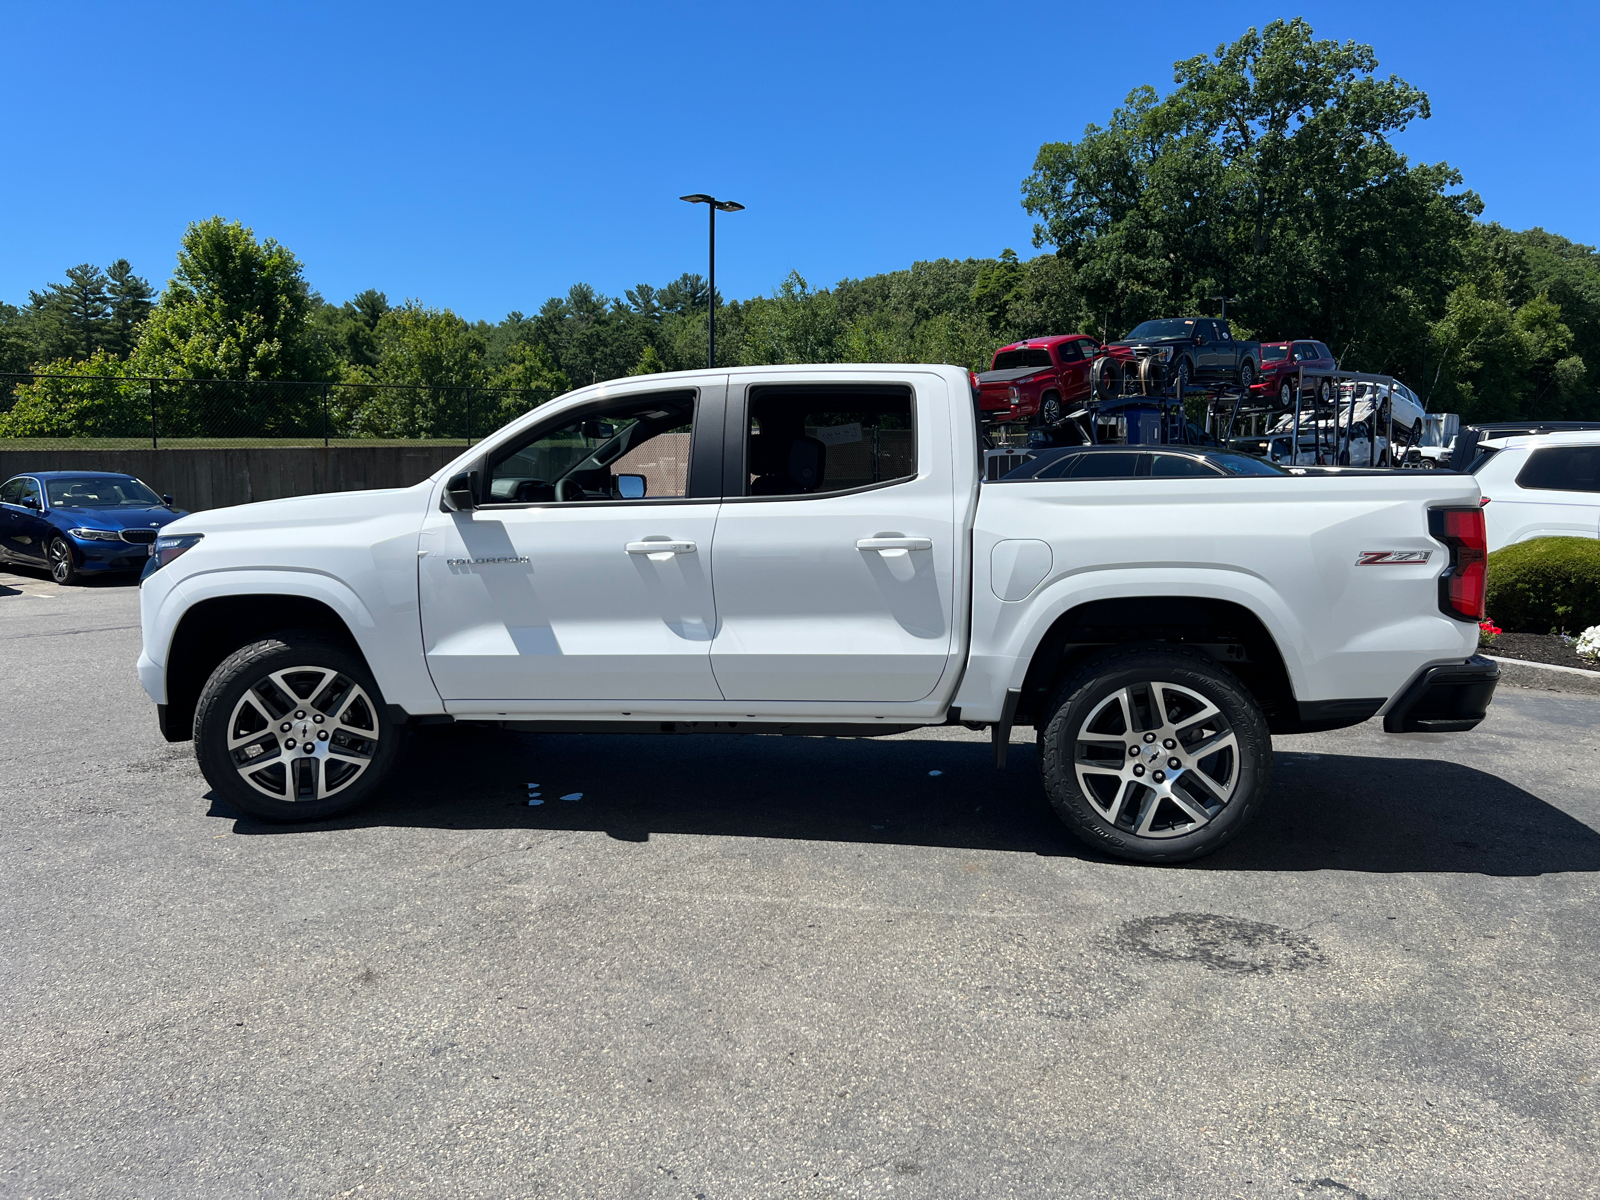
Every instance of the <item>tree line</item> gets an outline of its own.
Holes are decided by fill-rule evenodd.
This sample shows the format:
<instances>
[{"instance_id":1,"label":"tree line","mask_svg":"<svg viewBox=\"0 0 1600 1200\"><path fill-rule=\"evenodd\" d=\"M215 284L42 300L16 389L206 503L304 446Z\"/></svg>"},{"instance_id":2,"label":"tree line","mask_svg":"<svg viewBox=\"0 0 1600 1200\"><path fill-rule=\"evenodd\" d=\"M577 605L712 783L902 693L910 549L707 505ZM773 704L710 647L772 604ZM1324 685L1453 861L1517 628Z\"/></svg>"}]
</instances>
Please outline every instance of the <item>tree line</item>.
<instances>
[{"instance_id":1,"label":"tree line","mask_svg":"<svg viewBox=\"0 0 1600 1200\"><path fill-rule=\"evenodd\" d=\"M422 437L458 435L448 389L490 388L475 423L481 433L568 389L603 379L704 365L709 307L715 312L719 365L801 362L946 362L983 370L995 348L1022 337L1080 331L1113 338L1149 316L1215 313L1223 297L1240 336L1323 339L1346 367L1398 375L1422 393L1435 411L1459 411L1466 420L1600 417L1600 254L1541 228L1517 232L1480 219L1484 205L1449 164L1411 164L1390 138L1431 113L1426 94L1399 78L1379 76L1372 47L1317 39L1305 20L1279 21L1175 66L1173 89L1163 96L1147 85L1077 140L1044 144L1021 190L1024 208L1035 217L1034 256L918 262L906 269L816 288L793 272L769 295L725 302L696 273L608 298L584 284L493 324L370 290L338 305L319 297L292 251L236 222L213 217L186 230L171 278L160 295L125 262L73 267L22 306L0 305L0 371L58 376L15 387L0 436L95 435L129 419L144 401L131 380L307 380L328 385L338 436ZM276 409L250 415L262 435L288 420Z\"/></svg>"}]
</instances>

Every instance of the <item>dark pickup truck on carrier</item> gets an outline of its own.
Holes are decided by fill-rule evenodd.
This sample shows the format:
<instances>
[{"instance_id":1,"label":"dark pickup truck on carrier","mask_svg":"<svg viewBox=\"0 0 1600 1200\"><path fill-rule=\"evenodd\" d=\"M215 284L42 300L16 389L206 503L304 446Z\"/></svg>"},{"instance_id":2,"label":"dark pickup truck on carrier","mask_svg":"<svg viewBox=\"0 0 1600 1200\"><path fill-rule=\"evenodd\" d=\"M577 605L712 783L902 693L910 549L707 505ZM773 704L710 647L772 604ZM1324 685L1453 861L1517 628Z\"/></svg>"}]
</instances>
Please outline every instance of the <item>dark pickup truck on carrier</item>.
<instances>
[{"instance_id":1,"label":"dark pickup truck on carrier","mask_svg":"<svg viewBox=\"0 0 1600 1200\"><path fill-rule=\"evenodd\" d=\"M1257 342L1234 339L1227 319L1190 317L1158 319L1142 322L1122 339L1107 344L1105 348L1112 357L1126 363L1152 359L1163 365L1158 375L1187 389L1199 383L1233 383L1248 391L1260 373L1261 349Z\"/></svg>"}]
</instances>

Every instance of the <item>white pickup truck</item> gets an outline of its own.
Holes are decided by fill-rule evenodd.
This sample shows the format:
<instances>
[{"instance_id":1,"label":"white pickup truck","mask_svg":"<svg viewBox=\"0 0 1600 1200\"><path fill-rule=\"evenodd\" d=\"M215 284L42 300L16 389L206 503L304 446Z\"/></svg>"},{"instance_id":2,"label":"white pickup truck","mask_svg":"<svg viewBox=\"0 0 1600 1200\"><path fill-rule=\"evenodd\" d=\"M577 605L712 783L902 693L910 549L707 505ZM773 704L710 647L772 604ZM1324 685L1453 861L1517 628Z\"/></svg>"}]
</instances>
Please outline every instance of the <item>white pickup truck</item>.
<instances>
[{"instance_id":1,"label":"white pickup truck","mask_svg":"<svg viewBox=\"0 0 1600 1200\"><path fill-rule=\"evenodd\" d=\"M414 488L301 497L196 513L165 528L143 579L141 678L169 740L195 739L199 763L218 796L266 820L323 819L373 797L394 767L406 726L468 720L533 731L874 736L942 723L990 729L1001 765L1014 723L1036 727L1044 792L1072 832L1116 856L1178 862L1213 850L1234 836L1265 800L1272 764L1271 733L1339 728L1382 714L1390 732L1471 730L1484 716L1498 676L1493 662L1475 657L1485 569L1478 485L1469 475L1288 471L1243 456L1156 446L1048 451L1002 481L981 482L982 433L968 371L942 366L769 366L629 378L588 387L536 409Z\"/></svg>"}]
</instances>

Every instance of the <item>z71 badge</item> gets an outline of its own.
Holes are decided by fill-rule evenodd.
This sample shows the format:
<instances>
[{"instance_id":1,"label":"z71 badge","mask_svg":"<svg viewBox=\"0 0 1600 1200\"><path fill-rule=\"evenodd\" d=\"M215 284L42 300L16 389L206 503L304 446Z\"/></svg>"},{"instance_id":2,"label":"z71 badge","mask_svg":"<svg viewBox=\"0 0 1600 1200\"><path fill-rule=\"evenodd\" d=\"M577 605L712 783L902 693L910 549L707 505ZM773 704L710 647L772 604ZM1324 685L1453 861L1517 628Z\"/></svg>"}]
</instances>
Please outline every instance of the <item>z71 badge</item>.
<instances>
[{"instance_id":1,"label":"z71 badge","mask_svg":"<svg viewBox=\"0 0 1600 1200\"><path fill-rule=\"evenodd\" d=\"M1367 551L1359 552L1356 562L1357 566L1374 565L1414 565L1427 563L1431 556L1432 550L1408 550L1404 551Z\"/></svg>"}]
</instances>

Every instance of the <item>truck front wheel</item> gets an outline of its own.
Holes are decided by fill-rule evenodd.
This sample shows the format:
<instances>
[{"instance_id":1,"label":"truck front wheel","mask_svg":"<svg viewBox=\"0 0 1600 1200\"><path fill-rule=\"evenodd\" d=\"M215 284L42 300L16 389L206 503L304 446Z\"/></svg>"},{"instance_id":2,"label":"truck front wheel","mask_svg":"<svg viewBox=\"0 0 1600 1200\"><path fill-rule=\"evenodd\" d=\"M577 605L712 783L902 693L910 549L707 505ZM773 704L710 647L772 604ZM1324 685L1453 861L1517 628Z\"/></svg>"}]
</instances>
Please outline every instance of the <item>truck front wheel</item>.
<instances>
[{"instance_id":1,"label":"truck front wheel","mask_svg":"<svg viewBox=\"0 0 1600 1200\"><path fill-rule=\"evenodd\" d=\"M357 655L314 631L283 633L243 647L219 664L204 687L195 712L194 739L199 767L216 794L253 817L280 822L327 819L359 805L381 787L398 753L399 731L388 718L376 682Z\"/></svg>"},{"instance_id":2,"label":"truck front wheel","mask_svg":"<svg viewBox=\"0 0 1600 1200\"><path fill-rule=\"evenodd\" d=\"M1202 652L1177 646L1116 647L1093 658L1078 668L1056 692L1038 736L1041 776L1050 802L1069 830L1082 840L1117 857L1142 862L1182 862L1211 853L1233 838L1255 816L1266 796L1273 764L1270 736L1260 708L1239 681Z\"/></svg>"}]
</instances>

